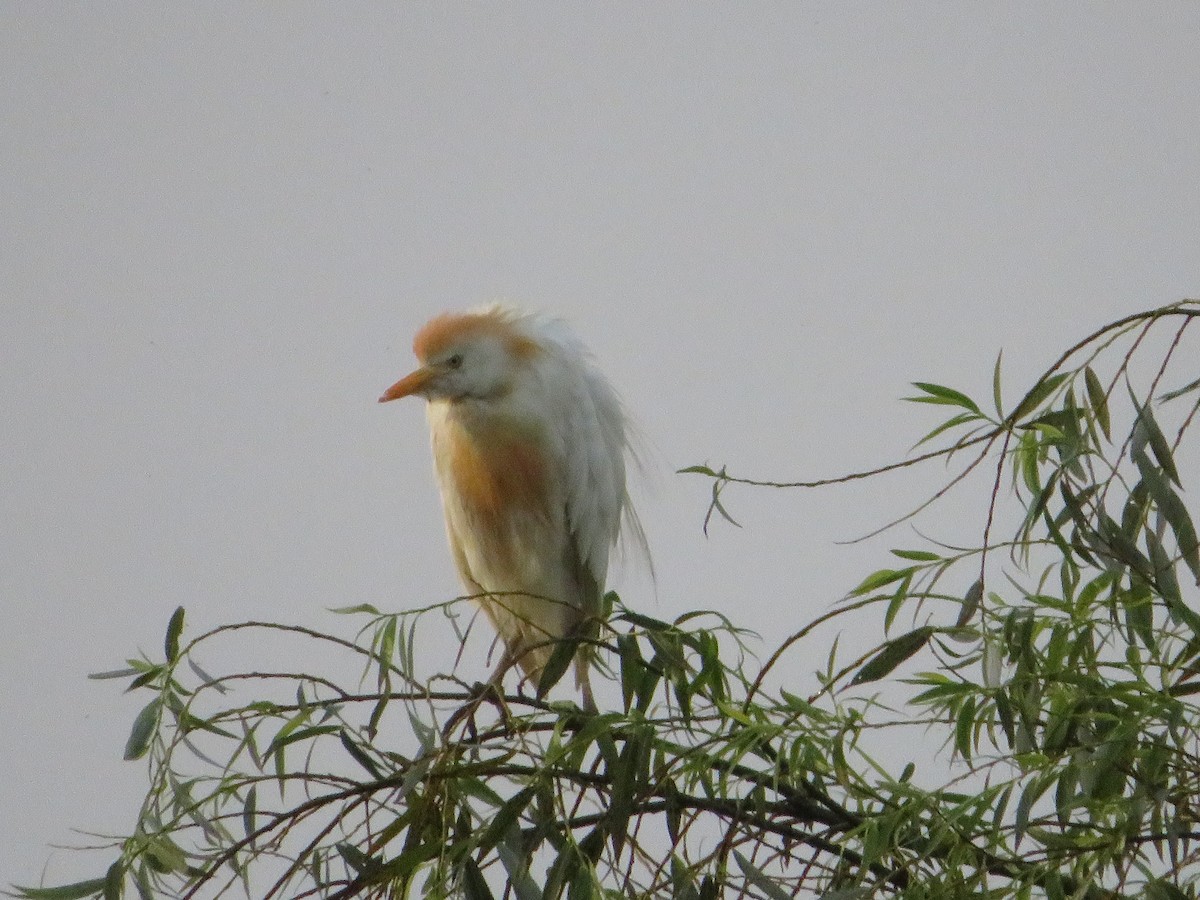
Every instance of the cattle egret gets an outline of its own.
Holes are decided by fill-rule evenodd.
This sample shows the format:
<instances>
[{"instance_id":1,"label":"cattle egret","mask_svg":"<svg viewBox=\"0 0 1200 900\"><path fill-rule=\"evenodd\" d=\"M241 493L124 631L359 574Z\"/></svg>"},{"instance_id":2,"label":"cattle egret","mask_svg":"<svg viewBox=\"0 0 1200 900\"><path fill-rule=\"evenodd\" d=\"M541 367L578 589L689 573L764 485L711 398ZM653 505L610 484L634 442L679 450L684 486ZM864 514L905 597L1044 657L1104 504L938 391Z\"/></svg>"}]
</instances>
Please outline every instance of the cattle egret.
<instances>
[{"instance_id":1,"label":"cattle egret","mask_svg":"<svg viewBox=\"0 0 1200 900\"><path fill-rule=\"evenodd\" d=\"M559 639L594 637L598 632L609 555L623 528L644 550L645 540L627 495L625 457L630 452L628 423L617 395L582 344L563 322L498 306L436 316L417 333L412 347L420 365L379 397L384 402L415 395L426 399L432 449L450 547L462 582L487 615L506 647L493 681L516 663L536 687ZM576 678L586 708L596 709L588 677L589 648L584 642L574 658Z\"/></svg>"}]
</instances>

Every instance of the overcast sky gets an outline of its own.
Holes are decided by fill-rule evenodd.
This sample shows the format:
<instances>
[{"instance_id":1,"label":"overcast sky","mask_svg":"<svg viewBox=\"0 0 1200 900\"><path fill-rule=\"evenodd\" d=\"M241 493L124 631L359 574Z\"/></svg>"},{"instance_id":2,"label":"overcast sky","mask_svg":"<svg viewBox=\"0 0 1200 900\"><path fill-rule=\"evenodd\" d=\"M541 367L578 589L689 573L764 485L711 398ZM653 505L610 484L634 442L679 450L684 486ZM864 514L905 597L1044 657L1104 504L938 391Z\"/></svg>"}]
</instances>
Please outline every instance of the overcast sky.
<instances>
[{"instance_id":1,"label":"overcast sky","mask_svg":"<svg viewBox=\"0 0 1200 900\"><path fill-rule=\"evenodd\" d=\"M832 475L898 458L935 419L897 401L918 378L985 394L1001 347L1013 396L1068 343L1117 316L1200 293L1200 6L1194 3L580 4L575 5L38 3L0 3L0 612L0 763L0 885L96 876L109 857L80 860L48 845L83 841L71 828L120 833L132 827L146 768L119 760L131 720L148 697L120 695L120 683L84 680L143 649L156 657L171 610L187 606L190 632L256 617L354 632L325 608L363 602L403 610L459 592L444 540L420 403L376 405L378 393L411 367L410 336L433 313L502 298L569 318L623 394L650 444L648 485L634 490L657 561L658 587L615 573L628 603L668 619L696 606L717 609L774 640L828 607L906 537L850 547L835 543L870 530L937 481L938 472L809 494L731 490L728 503L744 527L700 532L708 485L674 469L704 460L742 474L792 479ZM930 529L961 540L982 526L966 504ZM805 680L823 658L790 669Z\"/></svg>"}]
</instances>

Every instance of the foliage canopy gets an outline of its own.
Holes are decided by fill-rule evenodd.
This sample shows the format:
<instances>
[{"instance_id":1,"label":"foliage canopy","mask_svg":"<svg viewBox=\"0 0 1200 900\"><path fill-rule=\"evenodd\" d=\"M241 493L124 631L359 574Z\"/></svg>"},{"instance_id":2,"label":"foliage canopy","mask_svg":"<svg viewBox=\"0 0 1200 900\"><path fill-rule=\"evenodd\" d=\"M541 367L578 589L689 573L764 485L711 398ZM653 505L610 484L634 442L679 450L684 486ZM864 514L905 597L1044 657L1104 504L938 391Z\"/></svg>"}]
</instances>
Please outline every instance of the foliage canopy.
<instances>
[{"instance_id":1,"label":"foliage canopy","mask_svg":"<svg viewBox=\"0 0 1200 900\"><path fill-rule=\"evenodd\" d=\"M417 678L422 629L456 627L460 600L396 614L365 606L340 611L365 621L355 641L291 625L255 622L226 625L185 641L182 608L170 620L162 655L98 677L123 679L148 698L125 745L125 757L149 762L149 789L133 832L113 845L110 868L92 882L13 890L25 898L158 896L570 898L657 896L691 900L719 897L932 898L1197 897L1200 802L1200 546L1183 490L1196 462L1192 428L1200 403L1200 355L1189 331L1200 303L1186 301L1113 321L1069 348L1014 405L1003 404L1000 360L986 403L947 386L918 382L913 400L949 413L917 446L933 448L876 471L816 482L760 482L699 465L685 470L710 480L712 512L728 517L727 492L736 485L809 488L941 460L952 472L926 508L961 480L984 477L991 486L978 539L900 547L832 609L756 659L746 634L718 613L695 612L666 623L625 608L615 596L600 647L621 696L619 707L593 715L541 692L498 695L446 674ZM208 674L198 663L211 646L245 632L285 637L335 651L337 676L313 671ZM785 690L772 676L783 659L798 653L825 661L807 689ZM829 629L865 619L879 631L868 652L842 654ZM359 660L345 685L346 658Z\"/></svg>"}]
</instances>

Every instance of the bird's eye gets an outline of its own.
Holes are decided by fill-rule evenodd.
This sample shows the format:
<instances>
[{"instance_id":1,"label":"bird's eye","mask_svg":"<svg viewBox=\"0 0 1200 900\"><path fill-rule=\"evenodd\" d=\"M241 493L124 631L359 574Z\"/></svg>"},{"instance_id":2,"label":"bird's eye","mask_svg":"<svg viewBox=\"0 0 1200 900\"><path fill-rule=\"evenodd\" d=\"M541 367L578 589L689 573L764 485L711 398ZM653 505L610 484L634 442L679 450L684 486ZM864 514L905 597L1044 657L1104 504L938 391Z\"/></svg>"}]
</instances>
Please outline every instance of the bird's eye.
<instances>
[{"instance_id":1,"label":"bird's eye","mask_svg":"<svg viewBox=\"0 0 1200 900\"><path fill-rule=\"evenodd\" d=\"M450 368L455 369L461 368L463 361L463 356L459 352L447 358L447 364Z\"/></svg>"}]
</instances>

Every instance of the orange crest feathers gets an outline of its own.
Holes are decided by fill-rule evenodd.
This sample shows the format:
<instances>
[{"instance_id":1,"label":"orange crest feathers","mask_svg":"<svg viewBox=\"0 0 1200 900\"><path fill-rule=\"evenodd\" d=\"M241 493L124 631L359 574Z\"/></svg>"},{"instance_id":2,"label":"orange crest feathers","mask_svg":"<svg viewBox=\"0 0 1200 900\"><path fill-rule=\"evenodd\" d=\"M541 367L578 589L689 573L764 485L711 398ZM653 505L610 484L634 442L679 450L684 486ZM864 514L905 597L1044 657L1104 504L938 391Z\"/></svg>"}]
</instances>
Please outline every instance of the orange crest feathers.
<instances>
[{"instance_id":1,"label":"orange crest feathers","mask_svg":"<svg viewBox=\"0 0 1200 900\"><path fill-rule=\"evenodd\" d=\"M423 326L414 337L413 350L417 358L423 362L435 357L458 342L490 334L500 340L516 358L528 358L536 354L540 349L535 339L517 328L518 316L500 306L493 306L487 308L466 313L445 313L435 317Z\"/></svg>"}]
</instances>

